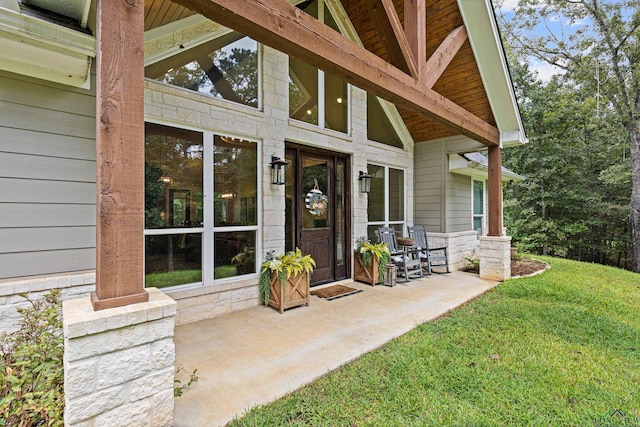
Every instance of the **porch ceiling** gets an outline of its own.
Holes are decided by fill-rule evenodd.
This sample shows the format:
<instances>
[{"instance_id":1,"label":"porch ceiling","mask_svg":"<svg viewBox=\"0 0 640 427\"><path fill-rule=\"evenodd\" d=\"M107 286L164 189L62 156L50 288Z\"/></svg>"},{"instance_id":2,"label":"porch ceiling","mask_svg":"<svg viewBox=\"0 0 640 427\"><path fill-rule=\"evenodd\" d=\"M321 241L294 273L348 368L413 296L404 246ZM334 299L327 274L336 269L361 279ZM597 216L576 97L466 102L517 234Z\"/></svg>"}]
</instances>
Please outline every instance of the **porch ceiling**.
<instances>
[{"instance_id":1,"label":"porch ceiling","mask_svg":"<svg viewBox=\"0 0 640 427\"><path fill-rule=\"evenodd\" d=\"M436 92L469 112L490 125L497 126L469 40L466 40L432 88ZM403 53L398 43L389 43L393 33L381 28L381 0L341 0L342 5L366 49L374 54L408 73L407 65L398 63L398 58L402 58ZM426 0L426 55L427 61L452 31L464 25L457 0ZM414 141L418 142L429 141L449 136L460 135L459 131L444 126L414 112L399 107L400 113ZM145 31L196 14L194 12L169 0L145 0ZM404 22L404 0L391 0L400 22Z\"/></svg>"}]
</instances>

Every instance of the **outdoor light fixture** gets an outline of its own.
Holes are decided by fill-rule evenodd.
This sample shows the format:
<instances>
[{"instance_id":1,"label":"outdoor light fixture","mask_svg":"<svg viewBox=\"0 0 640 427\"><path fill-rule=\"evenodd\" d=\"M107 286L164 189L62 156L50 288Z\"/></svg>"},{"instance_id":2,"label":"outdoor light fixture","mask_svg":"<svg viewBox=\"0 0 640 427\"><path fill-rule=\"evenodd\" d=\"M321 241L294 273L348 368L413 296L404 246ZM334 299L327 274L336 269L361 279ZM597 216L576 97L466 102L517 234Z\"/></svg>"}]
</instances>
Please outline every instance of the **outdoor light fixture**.
<instances>
[{"instance_id":1,"label":"outdoor light fixture","mask_svg":"<svg viewBox=\"0 0 640 427\"><path fill-rule=\"evenodd\" d=\"M370 193L371 189L371 181L373 177L373 176L365 172L361 171L360 170L358 181L359 179L360 192L363 193Z\"/></svg>"},{"instance_id":2,"label":"outdoor light fixture","mask_svg":"<svg viewBox=\"0 0 640 427\"><path fill-rule=\"evenodd\" d=\"M277 185L285 185L285 176L286 166L290 163L275 156L272 156L270 165L271 167L271 183Z\"/></svg>"}]
</instances>

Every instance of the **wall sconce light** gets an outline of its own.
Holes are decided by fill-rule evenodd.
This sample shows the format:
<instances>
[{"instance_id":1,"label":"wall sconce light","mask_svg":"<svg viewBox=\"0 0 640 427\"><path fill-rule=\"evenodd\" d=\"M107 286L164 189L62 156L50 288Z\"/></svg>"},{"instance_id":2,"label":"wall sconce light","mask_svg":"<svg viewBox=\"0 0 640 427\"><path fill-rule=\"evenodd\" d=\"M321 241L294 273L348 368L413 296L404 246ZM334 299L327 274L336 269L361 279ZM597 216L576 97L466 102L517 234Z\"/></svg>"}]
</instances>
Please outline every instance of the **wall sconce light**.
<instances>
[{"instance_id":1,"label":"wall sconce light","mask_svg":"<svg viewBox=\"0 0 640 427\"><path fill-rule=\"evenodd\" d=\"M373 176L365 172L361 171L360 170L358 181L359 179L360 192L363 193L370 193L371 189L371 183Z\"/></svg>"},{"instance_id":2,"label":"wall sconce light","mask_svg":"<svg viewBox=\"0 0 640 427\"><path fill-rule=\"evenodd\" d=\"M272 156L270 165L271 167L271 183L277 185L285 185L285 176L286 166L290 163L275 156Z\"/></svg>"}]
</instances>

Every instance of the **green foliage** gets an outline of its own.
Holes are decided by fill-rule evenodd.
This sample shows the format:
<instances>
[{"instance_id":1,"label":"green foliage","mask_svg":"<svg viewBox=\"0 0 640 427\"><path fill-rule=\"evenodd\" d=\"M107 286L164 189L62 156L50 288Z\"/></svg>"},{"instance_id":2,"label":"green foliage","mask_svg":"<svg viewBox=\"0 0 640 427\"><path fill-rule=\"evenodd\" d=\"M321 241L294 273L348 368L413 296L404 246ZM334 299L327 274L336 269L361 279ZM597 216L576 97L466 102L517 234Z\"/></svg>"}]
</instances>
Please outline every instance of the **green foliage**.
<instances>
[{"instance_id":1,"label":"green foliage","mask_svg":"<svg viewBox=\"0 0 640 427\"><path fill-rule=\"evenodd\" d=\"M64 381L63 362L64 342L62 332L62 321L59 289L49 292L42 300L32 300L25 294L21 294L29 303L28 307L18 308L21 319L18 330L10 334L4 333L0 338L0 426L62 426L64 406Z\"/></svg>"},{"instance_id":2,"label":"green foliage","mask_svg":"<svg viewBox=\"0 0 640 427\"><path fill-rule=\"evenodd\" d=\"M505 150L504 165L527 177L526 181L508 184L505 189L505 225L514 239L514 244L524 251L536 254L560 256L574 259L628 267L631 256L628 219L629 212L630 176L624 129L620 127L611 111L602 110L598 118L593 92L570 84L567 80L556 78L547 83L538 81L525 64L513 58L513 78L518 90L523 120L530 142L525 145Z\"/></svg>"},{"instance_id":3,"label":"green foliage","mask_svg":"<svg viewBox=\"0 0 640 427\"><path fill-rule=\"evenodd\" d=\"M177 270L168 272L156 273L145 275L145 287L149 287L164 288L184 284L202 282L202 270ZM233 269L235 275L235 266Z\"/></svg>"},{"instance_id":4,"label":"green foliage","mask_svg":"<svg viewBox=\"0 0 640 427\"><path fill-rule=\"evenodd\" d=\"M640 382L640 359L638 355L638 337L640 333L640 291L637 274L615 268L559 259L543 258L552 265L552 269L534 277L509 280L483 296L464 305L436 321L419 325L416 329L275 402L252 410L242 418L232 421L231 426L474 426L588 426L618 408L636 420L640 418L637 387Z\"/></svg>"},{"instance_id":5,"label":"green foliage","mask_svg":"<svg viewBox=\"0 0 640 427\"><path fill-rule=\"evenodd\" d=\"M553 219L554 223L548 241L535 240L530 243L545 251L574 258L625 266L640 272L640 152L637 148L640 138L640 39L638 35L640 12L637 0L580 0L570 1L520 0L508 17L502 16L502 26L510 52L517 57L509 62L517 71L514 75L523 117L532 146L525 150L543 178L531 184L531 191L539 195L538 218L542 220ZM522 64L533 58L549 64L564 73L554 77L549 84L540 83ZM582 209L581 225L576 229L569 229L574 212ZM555 186L551 179L557 175L559 183ZM565 203L552 204L562 198ZM559 211L566 208L568 216ZM527 203L528 208L537 206Z\"/></svg>"},{"instance_id":6,"label":"green foliage","mask_svg":"<svg viewBox=\"0 0 640 427\"><path fill-rule=\"evenodd\" d=\"M297 248L295 250L280 255L273 259L263 262L261 267L259 285L260 298L265 305L269 303L270 290L269 286L271 273L275 273L282 285L292 276L304 273L311 275L316 265L310 255L302 255L301 249Z\"/></svg>"},{"instance_id":7,"label":"green foliage","mask_svg":"<svg viewBox=\"0 0 640 427\"><path fill-rule=\"evenodd\" d=\"M191 387L191 385L199 380L197 373L197 369L193 370L186 380L182 379L182 367L178 367L175 372L174 381L174 397L179 397L183 395L184 391Z\"/></svg>"},{"instance_id":8,"label":"green foliage","mask_svg":"<svg viewBox=\"0 0 640 427\"><path fill-rule=\"evenodd\" d=\"M378 259L379 265L379 278L384 277L385 266L389 261L391 256L387 244L383 242L373 244L364 236L356 239L356 251L361 254L363 263L366 266L371 264L373 259Z\"/></svg>"}]
</instances>

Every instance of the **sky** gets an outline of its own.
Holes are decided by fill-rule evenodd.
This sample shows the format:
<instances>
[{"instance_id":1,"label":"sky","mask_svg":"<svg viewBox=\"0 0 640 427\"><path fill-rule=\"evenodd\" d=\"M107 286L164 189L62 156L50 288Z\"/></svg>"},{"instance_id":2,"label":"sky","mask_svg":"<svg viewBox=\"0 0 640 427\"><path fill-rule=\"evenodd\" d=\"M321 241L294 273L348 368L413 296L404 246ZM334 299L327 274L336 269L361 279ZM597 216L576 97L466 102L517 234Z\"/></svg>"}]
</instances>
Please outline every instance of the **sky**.
<instances>
[{"instance_id":1,"label":"sky","mask_svg":"<svg viewBox=\"0 0 640 427\"><path fill-rule=\"evenodd\" d=\"M531 70L537 73L538 79L549 82L553 75L562 73L562 70L536 58L532 57L529 57L528 62ZM518 4L518 0L504 0L500 12L508 19L513 18L513 11ZM560 31L563 23L559 19L556 23L552 22L548 23L549 27L552 31ZM564 22L565 30L568 28L575 28L586 24L583 22L572 23ZM546 34L546 29L541 26L532 33L535 34Z\"/></svg>"}]
</instances>

